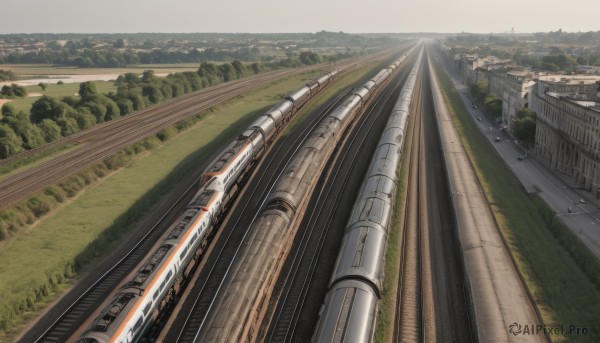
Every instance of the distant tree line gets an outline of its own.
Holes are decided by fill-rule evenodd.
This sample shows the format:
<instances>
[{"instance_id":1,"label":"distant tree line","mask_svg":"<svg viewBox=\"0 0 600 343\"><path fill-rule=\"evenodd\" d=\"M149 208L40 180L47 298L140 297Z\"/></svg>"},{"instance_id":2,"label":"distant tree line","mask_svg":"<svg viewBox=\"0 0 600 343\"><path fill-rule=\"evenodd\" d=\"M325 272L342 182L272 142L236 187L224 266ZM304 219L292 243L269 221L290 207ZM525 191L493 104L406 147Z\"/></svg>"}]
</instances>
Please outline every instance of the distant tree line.
<instances>
[{"instance_id":1,"label":"distant tree line","mask_svg":"<svg viewBox=\"0 0 600 343\"><path fill-rule=\"evenodd\" d=\"M578 65L595 65L600 66L600 52L592 53L587 53L577 57L568 55L562 52L543 56L528 55L518 51L513 57L514 61L522 65L530 67L534 69L554 72L563 71L571 72L575 70Z\"/></svg>"},{"instance_id":2,"label":"distant tree line","mask_svg":"<svg viewBox=\"0 0 600 343\"><path fill-rule=\"evenodd\" d=\"M0 81L10 81L17 80L17 75L13 72L9 70L4 70L0 69Z\"/></svg>"},{"instance_id":3,"label":"distant tree line","mask_svg":"<svg viewBox=\"0 0 600 343\"><path fill-rule=\"evenodd\" d=\"M174 51L154 50L150 52L129 50L123 51L114 49L106 50L99 50L88 48L82 49L66 47L60 50L42 51L36 51L24 53L12 53L4 56L0 56L0 64L7 63L13 63L32 64L36 63L65 65L69 66L84 67L123 67L128 65L141 64L193 63L197 63L208 60L215 60L220 61L227 60L256 61L261 59L257 51L251 49L245 48L234 50L219 50L210 48L203 51L193 50L188 52L180 51Z\"/></svg>"},{"instance_id":4,"label":"distant tree line","mask_svg":"<svg viewBox=\"0 0 600 343\"><path fill-rule=\"evenodd\" d=\"M9 103L2 106L0 124L0 158L6 158L22 151L42 145L89 128L97 124L117 118L173 98L210 86L234 80L272 68L284 66L296 66L302 64L300 59L288 58L277 63L269 64L254 63L246 64L236 60L230 63L216 64L208 62L201 63L197 71L170 74L165 78L156 77L151 69L140 75L133 73L127 73L119 76L115 82L118 90L100 95L93 82L85 82L80 84L78 97L66 96L60 99L44 96L34 102L29 113L19 112ZM311 53L305 56L307 65L323 60L319 55Z\"/></svg>"}]
</instances>

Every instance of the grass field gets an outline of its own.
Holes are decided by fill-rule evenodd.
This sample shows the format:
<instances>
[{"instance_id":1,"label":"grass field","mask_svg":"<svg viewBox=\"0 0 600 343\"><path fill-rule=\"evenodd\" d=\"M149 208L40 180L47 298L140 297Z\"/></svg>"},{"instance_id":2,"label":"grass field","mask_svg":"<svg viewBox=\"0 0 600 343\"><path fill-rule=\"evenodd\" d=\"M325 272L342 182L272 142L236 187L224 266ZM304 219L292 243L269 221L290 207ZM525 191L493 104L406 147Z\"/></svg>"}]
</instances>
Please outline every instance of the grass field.
<instances>
[{"instance_id":1,"label":"grass field","mask_svg":"<svg viewBox=\"0 0 600 343\"><path fill-rule=\"evenodd\" d=\"M185 64L159 64L139 65L123 68L93 68L61 67L45 64L4 64L0 66L0 69L13 71L20 77L32 76L36 78L47 76L64 75L82 75L105 74L120 74L132 72L137 73L141 73L145 70L153 69L158 73L170 73L188 71L197 71L200 63L187 63Z\"/></svg>"},{"instance_id":2,"label":"grass field","mask_svg":"<svg viewBox=\"0 0 600 343\"><path fill-rule=\"evenodd\" d=\"M445 72L438 67L437 74L442 86L445 98L464 145L475 167L476 172L504 237L520 272L542 315L544 324L551 327L574 325L589 328L589 335L571 336L551 335L551 339L556 342L574 341L581 342L600 342L600 267L598 262L576 237L559 221L545 203L536 195L526 194L511 173L499 158L464 108L459 96Z\"/></svg>"},{"instance_id":3,"label":"grass field","mask_svg":"<svg viewBox=\"0 0 600 343\"><path fill-rule=\"evenodd\" d=\"M29 114L32 104L43 95L46 95L51 97L58 98L65 96L74 96L78 94L80 83L66 83L58 86L56 83L46 83L46 90L42 90L39 86L26 86L27 93L31 95L35 94L37 96L28 96L24 98L16 98L9 102L13 106L19 111L24 111ZM104 81L93 81L99 93L107 93L110 91L116 92L117 87L114 86L114 82Z\"/></svg>"},{"instance_id":4,"label":"grass field","mask_svg":"<svg viewBox=\"0 0 600 343\"><path fill-rule=\"evenodd\" d=\"M57 295L55 288L62 292L67 277L73 277L70 273L76 257L88 246L100 239L106 240L102 233L109 231L111 243L95 252L100 256L107 254L116 243L116 239L123 236L132 225L115 230L114 226L120 217L128 214L129 209L143 199L150 198L145 205L146 210L176 182L220 146L230 141L232 137L243 130L257 116L283 96L323 72L314 72L285 79L244 97L239 97L213 110L202 120L144 158L137 159L130 165L65 205L53 215L13 238L10 243L0 248L0 260L13 262L0 264L0 294L4 295L0 300L0 311L13 311L30 303L40 303L33 310L14 316L10 324L18 326L0 337L0 341L10 340L27 319L31 318L42 306ZM361 77L367 69L363 68L343 77L333 86L339 88L346 87ZM50 299L37 299L40 287L46 287Z\"/></svg>"}]
</instances>

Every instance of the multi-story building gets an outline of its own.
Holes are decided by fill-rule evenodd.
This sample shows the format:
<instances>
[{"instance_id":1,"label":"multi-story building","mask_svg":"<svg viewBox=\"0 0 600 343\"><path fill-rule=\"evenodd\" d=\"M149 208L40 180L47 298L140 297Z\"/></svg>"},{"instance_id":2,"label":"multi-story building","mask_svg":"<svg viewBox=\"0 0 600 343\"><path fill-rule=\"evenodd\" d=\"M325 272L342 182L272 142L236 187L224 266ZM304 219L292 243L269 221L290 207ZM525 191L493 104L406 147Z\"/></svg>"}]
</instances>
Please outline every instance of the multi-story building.
<instances>
[{"instance_id":1,"label":"multi-story building","mask_svg":"<svg viewBox=\"0 0 600 343\"><path fill-rule=\"evenodd\" d=\"M530 95L529 109L536 115L535 151L538 158L552 168L565 175L572 177L572 181L576 186L592 193L600 205L600 106L598 94L600 86L600 77L582 76L561 76L540 76Z\"/></svg>"},{"instance_id":2,"label":"multi-story building","mask_svg":"<svg viewBox=\"0 0 600 343\"><path fill-rule=\"evenodd\" d=\"M509 60L500 59L494 56L489 56L481 59L477 54L463 54L465 53L455 55L455 64L460 72L461 76L466 83L473 83L479 81L487 81L487 72L491 70L503 67L512 62Z\"/></svg>"},{"instance_id":3,"label":"multi-story building","mask_svg":"<svg viewBox=\"0 0 600 343\"><path fill-rule=\"evenodd\" d=\"M493 69L488 72L488 91L502 100L502 121L509 131L512 132L514 122L516 113L528 106L528 97L532 88L535 83L532 78L532 73L528 70L517 70L510 67Z\"/></svg>"}]
</instances>

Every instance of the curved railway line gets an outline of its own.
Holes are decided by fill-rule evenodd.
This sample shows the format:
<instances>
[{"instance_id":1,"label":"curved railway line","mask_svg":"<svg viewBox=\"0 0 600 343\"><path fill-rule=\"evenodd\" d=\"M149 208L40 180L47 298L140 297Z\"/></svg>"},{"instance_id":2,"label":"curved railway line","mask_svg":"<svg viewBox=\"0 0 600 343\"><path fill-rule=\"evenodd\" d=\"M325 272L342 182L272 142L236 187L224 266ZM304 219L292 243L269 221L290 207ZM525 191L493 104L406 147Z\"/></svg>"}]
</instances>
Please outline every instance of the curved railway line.
<instances>
[{"instance_id":1,"label":"curved railway line","mask_svg":"<svg viewBox=\"0 0 600 343\"><path fill-rule=\"evenodd\" d=\"M190 187L179 198L177 203L169 208L166 214L161 217L161 221L157 224L121 258L116 263L115 267L105 273L76 299L71 305L67 305L65 310L61 313L51 313L50 315L58 319L42 334L34 334L40 330L34 330L22 337L20 341L53 342L65 341L75 329L80 325L82 321L90 315L104 299L121 281L144 257L157 239L168 227L172 220L171 214L180 212L191 196L189 191L195 187L197 179L192 182ZM347 69L355 66L369 63L383 56L379 54L374 56L370 56L359 61L348 62L343 66ZM116 125L110 125L110 129L104 133L119 131L122 126ZM250 80L244 84L243 89L260 87L252 85ZM230 98L238 95L224 94L223 97ZM214 97L207 102L212 103L219 100ZM299 71L286 71L286 74ZM198 111L197 107L193 110L194 114ZM96 135L90 132L90 138ZM163 221L167 215L170 219ZM211 106L205 104L197 106ZM169 117L163 120L168 121Z\"/></svg>"},{"instance_id":2,"label":"curved railway line","mask_svg":"<svg viewBox=\"0 0 600 343\"><path fill-rule=\"evenodd\" d=\"M274 311L273 319L263 323L263 330L267 331L264 341L275 342L308 341L317 317L322 298L316 295L325 293L335 258L326 257L322 258L324 251L335 250L330 243L332 239L339 244L345 223L353 204L357 189L368 165L364 161L370 159L383 128L413 61L411 57L401 66L403 70L393 77L388 87L372 97L372 101L352 131L335 161L329 168L328 173L323 175L318 184L318 193L313 196L306 211L309 215L301 223L297 239L283 268L285 272L280 276L277 287L281 290L280 300ZM332 265L325 273L321 272L324 265Z\"/></svg>"},{"instance_id":3,"label":"curved railway line","mask_svg":"<svg viewBox=\"0 0 600 343\"><path fill-rule=\"evenodd\" d=\"M227 223L230 228L223 231L227 233L223 242L219 243L218 252L211 264L206 270L207 274L202 276L199 290L192 290L194 295L192 307L183 311L183 320L178 324L181 328L173 327L167 335L165 341L176 342L194 342L199 329L220 287L224 277L229 269L246 236L247 231L233 230L237 226L247 227L255 218L257 211L265 202L270 189L281 176L283 170L294 154L308 137L310 133L319 123L344 97L349 91L349 89L340 94L331 102L318 111L318 115L311 118L309 122L305 122L302 128L289 140L272 148L274 158L267 158L268 162L264 167L267 171L261 173L257 181L252 183L253 187L247 190L247 199L253 199L240 208L239 214L234 214L236 218L235 222Z\"/></svg>"},{"instance_id":4,"label":"curved railway line","mask_svg":"<svg viewBox=\"0 0 600 343\"><path fill-rule=\"evenodd\" d=\"M204 110L255 89L262 87L267 83L283 77L325 67L320 65L290 70L279 71L223 84L207 90L202 90L168 102L101 124L83 132L44 146L15 156L8 160L0 161L1 164L47 149L66 144L79 144L81 147L23 171L0 180L0 210L4 209L16 202L50 185L58 182L84 168L100 161L126 147L180 121L195 115ZM386 51L375 55L366 57L359 60L346 61L337 66L341 72L367 63L390 53Z\"/></svg>"}]
</instances>

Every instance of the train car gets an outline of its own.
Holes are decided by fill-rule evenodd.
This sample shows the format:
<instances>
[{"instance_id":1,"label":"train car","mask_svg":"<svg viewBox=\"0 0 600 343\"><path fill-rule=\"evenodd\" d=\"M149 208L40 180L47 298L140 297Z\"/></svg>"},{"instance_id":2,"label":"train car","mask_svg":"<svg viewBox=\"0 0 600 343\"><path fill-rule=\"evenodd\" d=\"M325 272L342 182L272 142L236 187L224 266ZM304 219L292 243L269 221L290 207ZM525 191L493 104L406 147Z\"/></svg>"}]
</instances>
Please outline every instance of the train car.
<instances>
[{"instance_id":1,"label":"train car","mask_svg":"<svg viewBox=\"0 0 600 343\"><path fill-rule=\"evenodd\" d=\"M346 279L361 279L372 287L378 297L380 297L383 286L384 276L383 263L387 245L387 230L382 226L366 221L362 223L356 223L346 230L342 240L342 244L330 283L330 288L336 283Z\"/></svg>"},{"instance_id":2,"label":"train car","mask_svg":"<svg viewBox=\"0 0 600 343\"><path fill-rule=\"evenodd\" d=\"M293 112L293 102L288 100L284 100L279 103L268 110L265 114L273 119L276 123L276 127L279 129L283 124L289 120Z\"/></svg>"},{"instance_id":3,"label":"train car","mask_svg":"<svg viewBox=\"0 0 600 343\"><path fill-rule=\"evenodd\" d=\"M377 87L382 84L389 75L390 74L388 70L386 69L382 69L374 78L370 79L375 83Z\"/></svg>"},{"instance_id":4,"label":"train car","mask_svg":"<svg viewBox=\"0 0 600 343\"><path fill-rule=\"evenodd\" d=\"M214 221L222 212L227 200L231 197L232 187L236 180L248 170L257 157L266 147L283 124L288 121L294 112L330 81L331 75L327 74L317 80L311 82L289 96L258 118L215 159L202 177L201 187L187 207L185 212L169 227L158 248L152 252L134 276L118 292L107 307L103 309L91 326L77 342L82 343L128 342L137 341L140 336L154 321L160 308L179 290L181 280L186 277L189 262L204 250ZM284 232L293 213L289 206L281 206L282 202L278 198L270 204L264 217L264 225L270 233ZM314 139L313 144L319 145L318 139Z\"/></svg>"},{"instance_id":5,"label":"train car","mask_svg":"<svg viewBox=\"0 0 600 343\"><path fill-rule=\"evenodd\" d=\"M255 120L250 126L248 130L259 130L265 142L269 142L273 135L276 131L276 124L274 119L270 116L266 115L262 115Z\"/></svg>"},{"instance_id":6,"label":"train car","mask_svg":"<svg viewBox=\"0 0 600 343\"><path fill-rule=\"evenodd\" d=\"M362 104L366 103L366 101L370 98L371 94L371 91L364 86L362 86L355 89L352 94L356 95L360 97L362 101Z\"/></svg>"},{"instance_id":7,"label":"train car","mask_svg":"<svg viewBox=\"0 0 600 343\"><path fill-rule=\"evenodd\" d=\"M317 79L317 81L319 85L319 89L321 89L327 85L331 81L332 77L330 74L325 74Z\"/></svg>"},{"instance_id":8,"label":"train car","mask_svg":"<svg viewBox=\"0 0 600 343\"><path fill-rule=\"evenodd\" d=\"M215 308L221 309L213 316L207 315L203 328L208 328L199 332L196 342L247 342L247 336L254 330L258 330L259 320L268 302L256 301L256 297L265 296L260 290L265 287L266 277L271 269L277 269L283 261L268 252L272 251L280 251L285 244L285 237L291 219L289 209L274 202L268 206L255 221L247 238L248 242L259 241L265 249L258 249L250 244L244 244L239 251L241 262L233 265L229 276L223 280L222 295L215 300ZM236 313L250 304L258 304L243 318L237 317Z\"/></svg>"},{"instance_id":9,"label":"train car","mask_svg":"<svg viewBox=\"0 0 600 343\"><path fill-rule=\"evenodd\" d=\"M286 169L288 172L277 182L267 200L267 203L277 203L287 204L294 212L297 209L305 194L310 188L310 183L311 177L318 168L320 161L319 156L328 142L335 136L338 128L341 124L340 120L327 115L322 121L299 150Z\"/></svg>"},{"instance_id":10,"label":"train car","mask_svg":"<svg viewBox=\"0 0 600 343\"><path fill-rule=\"evenodd\" d=\"M408 120L410 102L418 69L414 67L394 107L378 144L353 208L342 238L342 243L330 282L329 289L319 315L319 320L312 338L313 342L367 342L372 340L376 319L378 298L383 290L384 266L388 232L392 211L404 138ZM405 54L388 68L383 70L372 79L370 86L377 87L395 70L405 61Z\"/></svg>"},{"instance_id":11,"label":"train car","mask_svg":"<svg viewBox=\"0 0 600 343\"><path fill-rule=\"evenodd\" d=\"M316 80L312 80L304 85L310 89L310 94L317 94L315 93L319 90L320 86L319 82Z\"/></svg>"},{"instance_id":12,"label":"train car","mask_svg":"<svg viewBox=\"0 0 600 343\"><path fill-rule=\"evenodd\" d=\"M311 95L310 90L309 88L305 86L287 96L285 99L290 101L293 102L293 110L296 111L305 103L306 103Z\"/></svg>"},{"instance_id":13,"label":"train car","mask_svg":"<svg viewBox=\"0 0 600 343\"><path fill-rule=\"evenodd\" d=\"M344 280L334 285L327 294L324 304L319 314L320 319L312 338L312 342L325 343L364 342L372 342L374 338L375 327L375 323L378 307L378 299L377 295L371 287L367 284L353 280ZM365 317L369 319L365 321Z\"/></svg>"},{"instance_id":14,"label":"train car","mask_svg":"<svg viewBox=\"0 0 600 343\"><path fill-rule=\"evenodd\" d=\"M259 151L266 144L259 130L247 130L228 146L226 150L211 163L211 167L204 174L202 178L202 183L215 177L217 182L226 192L233 185L241 174Z\"/></svg>"},{"instance_id":15,"label":"train car","mask_svg":"<svg viewBox=\"0 0 600 343\"><path fill-rule=\"evenodd\" d=\"M132 342L144 332L154 320L158 309L163 305L165 300L170 298L168 294L179 287L173 287L180 279L183 269L193 257L198 248L202 244L211 224L211 220L218 211L224 194L211 179L198 193L185 211L171 226L163 238L162 243L143 264L133 278L128 281L116 295L107 307L105 307L83 336L77 341L78 343L105 342Z\"/></svg>"}]
</instances>

